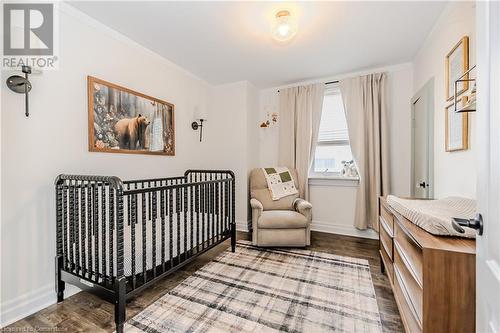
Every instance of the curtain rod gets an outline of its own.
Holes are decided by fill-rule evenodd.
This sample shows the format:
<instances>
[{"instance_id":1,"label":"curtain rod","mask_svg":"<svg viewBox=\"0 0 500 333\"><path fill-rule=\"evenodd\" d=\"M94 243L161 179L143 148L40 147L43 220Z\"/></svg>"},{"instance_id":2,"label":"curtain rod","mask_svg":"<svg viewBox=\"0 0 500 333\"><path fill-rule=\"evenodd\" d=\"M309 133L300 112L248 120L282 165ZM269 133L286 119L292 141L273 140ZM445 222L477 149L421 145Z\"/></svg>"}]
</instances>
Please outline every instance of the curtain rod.
<instances>
[{"instance_id":1,"label":"curtain rod","mask_svg":"<svg viewBox=\"0 0 500 333\"><path fill-rule=\"evenodd\" d=\"M338 83L340 82L337 80L334 81L330 81L325 83L325 85L333 84ZM280 90L277 91L280 92Z\"/></svg>"}]
</instances>

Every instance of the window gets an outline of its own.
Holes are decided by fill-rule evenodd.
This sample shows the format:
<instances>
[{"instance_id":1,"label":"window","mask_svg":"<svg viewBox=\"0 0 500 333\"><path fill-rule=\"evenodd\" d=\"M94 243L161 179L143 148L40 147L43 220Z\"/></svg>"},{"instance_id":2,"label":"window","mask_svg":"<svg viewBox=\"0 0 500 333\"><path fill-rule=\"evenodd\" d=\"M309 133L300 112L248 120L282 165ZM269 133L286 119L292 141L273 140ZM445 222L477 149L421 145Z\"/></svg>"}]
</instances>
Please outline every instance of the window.
<instances>
[{"instance_id":1,"label":"window","mask_svg":"<svg viewBox=\"0 0 500 333\"><path fill-rule=\"evenodd\" d=\"M322 113L317 145L316 147L315 156L311 170L311 176L341 176L343 167L342 161L352 161L352 156L348 134L347 123L340 91L337 85L325 91Z\"/></svg>"}]
</instances>

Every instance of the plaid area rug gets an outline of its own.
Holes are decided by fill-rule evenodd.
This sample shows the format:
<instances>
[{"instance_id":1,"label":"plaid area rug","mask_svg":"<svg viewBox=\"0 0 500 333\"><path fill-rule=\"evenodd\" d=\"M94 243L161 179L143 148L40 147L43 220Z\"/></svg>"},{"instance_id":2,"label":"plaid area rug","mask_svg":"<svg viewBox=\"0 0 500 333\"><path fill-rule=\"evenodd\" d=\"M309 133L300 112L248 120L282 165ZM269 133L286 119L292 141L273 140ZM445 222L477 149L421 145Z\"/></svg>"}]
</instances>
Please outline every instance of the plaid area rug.
<instances>
[{"instance_id":1,"label":"plaid area rug","mask_svg":"<svg viewBox=\"0 0 500 333\"><path fill-rule=\"evenodd\" d=\"M235 254L228 250L200 269L168 293L130 320L125 327L127 332L234 332L240 333L273 332L382 332L381 323L368 263L366 260L296 249L265 249L253 247L250 242L239 241Z\"/></svg>"}]
</instances>

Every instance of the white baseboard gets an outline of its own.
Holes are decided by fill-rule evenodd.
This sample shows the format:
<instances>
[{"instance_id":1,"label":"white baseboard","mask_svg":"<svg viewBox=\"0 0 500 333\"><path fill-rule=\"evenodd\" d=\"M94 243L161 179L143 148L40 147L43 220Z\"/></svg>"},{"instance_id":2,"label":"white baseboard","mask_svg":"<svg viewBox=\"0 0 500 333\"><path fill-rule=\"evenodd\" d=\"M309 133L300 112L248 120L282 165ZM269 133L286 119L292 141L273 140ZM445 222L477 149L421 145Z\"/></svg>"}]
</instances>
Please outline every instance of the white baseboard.
<instances>
[{"instance_id":1,"label":"white baseboard","mask_svg":"<svg viewBox=\"0 0 500 333\"><path fill-rule=\"evenodd\" d=\"M4 302L1 307L0 329L28 316L51 305L56 303L57 301L56 293L54 288L54 284L50 284L36 290L29 292L14 299ZM70 284L66 283L66 288L64 294L65 299L79 292L80 289Z\"/></svg>"},{"instance_id":2,"label":"white baseboard","mask_svg":"<svg viewBox=\"0 0 500 333\"><path fill-rule=\"evenodd\" d=\"M316 221L312 221L311 230L314 231L344 235L372 239L378 239L378 233L371 229L363 230L358 229L353 226L349 226L342 224L332 222ZM246 232L250 231L248 227L250 222L242 221L236 221L236 227L238 231L242 231Z\"/></svg>"},{"instance_id":3,"label":"white baseboard","mask_svg":"<svg viewBox=\"0 0 500 333\"><path fill-rule=\"evenodd\" d=\"M332 222L319 221L313 220L311 226L311 230L321 232L344 235L372 239L378 239L378 233L371 229L363 230L358 229L353 226L349 226Z\"/></svg>"},{"instance_id":4,"label":"white baseboard","mask_svg":"<svg viewBox=\"0 0 500 333\"><path fill-rule=\"evenodd\" d=\"M248 232L249 230L249 223L252 223L249 221L236 221L236 229L239 231Z\"/></svg>"}]
</instances>

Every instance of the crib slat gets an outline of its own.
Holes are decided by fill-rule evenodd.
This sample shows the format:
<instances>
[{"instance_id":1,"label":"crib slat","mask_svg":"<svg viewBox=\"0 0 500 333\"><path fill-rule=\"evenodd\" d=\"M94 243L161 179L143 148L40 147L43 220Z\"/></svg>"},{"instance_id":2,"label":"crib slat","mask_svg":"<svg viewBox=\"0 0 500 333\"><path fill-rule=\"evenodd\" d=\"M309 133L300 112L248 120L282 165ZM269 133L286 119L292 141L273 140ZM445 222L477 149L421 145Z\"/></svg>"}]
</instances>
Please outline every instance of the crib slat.
<instances>
[{"instance_id":1,"label":"crib slat","mask_svg":"<svg viewBox=\"0 0 500 333\"><path fill-rule=\"evenodd\" d=\"M148 198L148 216L147 221L153 220L152 219L152 193L150 192L147 194ZM151 183L149 180L148 184L148 188L151 188Z\"/></svg>"},{"instance_id":2,"label":"crib slat","mask_svg":"<svg viewBox=\"0 0 500 333\"><path fill-rule=\"evenodd\" d=\"M224 232L227 232L228 211L229 195L228 184L226 181L223 183L224 187Z\"/></svg>"},{"instance_id":3,"label":"crib slat","mask_svg":"<svg viewBox=\"0 0 500 333\"><path fill-rule=\"evenodd\" d=\"M224 221L225 221L224 217L224 213L225 195L225 189L224 191L225 182L223 181L220 185L220 198L221 196L220 203L220 218L221 222L220 223L221 233L221 237L223 237L225 236L224 231ZM222 178L223 174L222 176L221 174L221 180Z\"/></svg>"},{"instance_id":4,"label":"crib slat","mask_svg":"<svg viewBox=\"0 0 500 333\"><path fill-rule=\"evenodd\" d=\"M195 201L196 221L196 251L199 252L200 236L200 185L195 185Z\"/></svg>"},{"instance_id":5,"label":"crib slat","mask_svg":"<svg viewBox=\"0 0 500 333\"><path fill-rule=\"evenodd\" d=\"M231 243L232 247L236 247L236 239L235 220L235 179L231 177L231 204L232 208L231 211L232 211L230 223L231 223L231 234L232 238L231 239Z\"/></svg>"},{"instance_id":6,"label":"crib slat","mask_svg":"<svg viewBox=\"0 0 500 333\"><path fill-rule=\"evenodd\" d=\"M102 280L105 284L107 278L106 273L107 267L106 262L107 264L106 257L106 242L107 238L106 231L107 208L106 193L106 184L102 182L101 191L101 247L101 262Z\"/></svg>"},{"instance_id":7,"label":"crib slat","mask_svg":"<svg viewBox=\"0 0 500 333\"><path fill-rule=\"evenodd\" d=\"M82 182L82 184L80 188L81 194L80 198L81 218L80 224L81 228L81 263L82 275L85 276L87 272L86 263L86 253L87 251L85 246L86 242L86 228L87 224L86 211L86 189Z\"/></svg>"},{"instance_id":8,"label":"crib slat","mask_svg":"<svg viewBox=\"0 0 500 333\"><path fill-rule=\"evenodd\" d=\"M153 277L156 277L156 234L157 212L157 193L156 191L152 193L152 220L151 218L152 226L152 261Z\"/></svg>"},{"instance_id":9,"label":"crib slat","mask_svg":"<svg viewBox=\"0 0 500 333\"><path fill-rule=\"evenodd\" d=\"M210 184L207 184L206 187L205 203L207 224L206 227L207 231L206 232L206 239L203 240L206 242L206 246L207 248L210 244L210 224L211 220L210 209L211 208L210 201L211 198L210 193ZM208 176L207 179L208 181Z\"/></svg>"},{"instance_id":10,"label":"crib slat","mask_svg":"<svg viewBox=\"0 0 500 333\"><path fill-rule=\"evenodd\" d=\"M221 182L219 186L220 196L220 200L219 207L220 205L219 212L219 217L220 223L219 221L220 227L220 235L221 239L223 238L224 234L224 187L223 189L224 182ZM222 180L222 176L221 174L221 178Z\"/></svg>"},{"instance_id":11,"label":"crib slat","mask_svg":"<svg viewBox=\"0 0 500 333\"><path fill-rule=\"evenodd\" d=\"M70 186L69 193L69 248L69 254L70 270L73 271L74 269L74 257L73 253L74 235L74 221L75 217L74 215L75 211L74 196L74 187ZM73 181L69 184L72 185Z\"/></svg>"},{"instance_id":12,"label":"crib slat","mask_svg":"<svg viewBox=\"0 0 500 333\"><path fill-rule=\"evenodd\" d=\"M64 265L65 269L67 269L69 260L68 245L69 241L68 240L68 202L67 204L68 192L67 194L68 187L65 185L63 185L62 196L63 197L62 202L62 217L63 215L62 221L63 219L62 227L63 231L62 235L63 243L64 261Z\"/></svg>"},{"instance_id":13,"label":"crib slat","mask_svg":"<svg viewBox=\"0 0 500 333\"><path fill-rule=\"evenodd\" d=\"M177 248L176 259L177 257L176 265L179 264L180 257L181 251L181 199L180 195L179 188L175 188L175 209L177 220ZM177 179L176 182L177 184Z\"/></svg>"},{"instance_id":14,"label":"crib slat","mask_svg":"<svg viewBox=\"0 0 500 333\"><path fill-rule=\"evenodd\" d=\"M215 240L215 193L214 189L215 185L214 183L210 184L210 208L211 228L211 232L210 237L211 241L211 245L213 245ZM210 173L210 179L212 182L213 178L213 177L212 173Z\"/></svg>"},{"instance_id":15,"label":"crib slat","mask_svg":"<svg viewBox=\"0 0 500 333\"><path fill-rule=\"evenodd\" d=\"M130 226L131 222L131 200L130 196L128 196L124 198L126 203L125 206L127 210L127 225ZM131 185L132 184L128 184L126 185L130 190Z\"/></svg>"},{"instance_id":16,"label":"crib slat","mask_svg":"<svg viewBox=\"0 0 500 333\"><path fill-rule=\"evenodd\" d=\"M109 238L108 242L109 246L108 250L109 256L109 268L110 284L114 284L113 278L114 274L114 239L113 235L114 225L114 211L115 207L114 198L114 194L115 190L109 187Z\"/></svg>"},{"instance_id":17,"label":"crib slat","mask_svg":"<svg viewBox=\"0 0 500 333\"><path fill-rule=\"evenodd\" d=\"M160 194L160 206L161 226L161 255L162 269L162 273L165 272L165 191L161 189Z\"/></svg>"},{"instance_id":18,"label":"crib slat","mask_svg":"<svg viewBox=\"0 0 500 333\"><path fill-rule=\"evenodd\" d=\"M100 273L99 260L99 184L94 185L94 190L93 194L94 196L93 200L94 218L94 259L95 281L98 282Z\"/></svg>"},{"instance_id":19,"label":"crib slat","mask_svg":"<svg viewBox=\"0 0 500 333\"><path fill-rule=\"evenodd\" d=\"M79 182L75 182L74 190L75 200L74 205L75 215L74 236L75 250L74 248L75 254L75 274L79 274L81 268L80 265L80 250L79 245L80 247L80 221L81 217L80 210L80 187L78 183Z\"/></svg>"},{"instance_id":20,"label":"crib slat","mask_svg":"<svg viewBox=\"0 0 500 333\"><path fill-rule=\"evenodd\" d=\"M125 229L124 221L124 215L123 196L120 190L116 200L116 219L117 223L116 230L116 237L117 245L116 243L117 272L116 276L120 281L124 276L124 227Z\"/></svg>"},{"instance_id":21,"label":"crib slat","mask_svg":"<svg viewBox=\"0 0 500 333\"><path fill-rule=\"evenodd\" d=\"M187 244L188 246L187 231L188 226L187 223L187 201L188 195L187 190L189 190L185 187L182 188L183 206L183 215L184 223L183 227L184 229L184 240L183 257L182 261L184 261L187 257Z\"/></svg>"},{"instance_id":22,"label":"crib slat","mask_svg":"<svg viewBox=\"0 0 500 333\"><path fill-rule=\"evenodd\" d=\"M62 198L63 196L62 191L63 185L57 182L56 187L56 217L57 223L56 227L57 247L57 256L64 256L63 227L63 217Z\"/></svg>"},{"instance_id":23,"label":"crib slat","mask_svg":"<svg viewBox=\"0 0 500 333\"><path fill-rule=\"evenodd\" d=\"M193 210L194 204L194 186L190 186L189 188L190 194L190 210L189 208L190 216L190 248L189 252L191 257L193 255L194 245L194 232L195 228L194 223L194 214ZM189 178L192 178L191 174Z\"/></svg>"},{"instance_id":24,"label":"crib slat","mask_svg":"<svg viewBox=\"0 0 500 333\"><path fill-rule=\"evenodd\" d=\"M220 220L220 184L218 183L215 184L216 190L216 235L216 241L219 241L220 237L220 229L221 225Z\"/></svg>"},{"instance_id":25,"label":"crib slat","mask_svg":"<svg viewBox=\"0 0 500 333\"><path fill-rule=\"evenodd\" d=\"M146 253L146 220L147 222L146 213L146 196L144 193L141 195L142 209L142 216L141 220L142 230L142 272L143 282L145 282L147 273L146 270L147 266L146 259L147 258Z\"/></svg>"},{"instance_id":26,"label":"crib slat","mask_svg":"<svg viewBox=\"0 0 500 333\"><path fill-rule=\"evenodd\" d=\"M168 196L168 202L169 222L169 237L168 241L169 247L169 258L170 268L174 267L173 266L173 194L171 189L167 190Z\"/></svg>"},{"instance_id":27,"label":"crib slat","mask_svg":"<svg viewBox=\"0 0 500 333\"><path fill-rule=\"evenodd\" d=\"M134 290L136 286L136 238L136 233L135 229L137 221L137 194L132 195L131 212L131 221L130 226L131 224L131 266L132 284Z\"/></svg>"},{"instance_id":28,"label":"crib slat","mask_svg":"<svg viewBox=\"0 0 500 333\"><path fill-rule=\"evenodd\" d=\"M87 264L88 278L92 279L93 270L92 267L93 260L92 241L92 216L93 218L92 211L92 186L88 183L86 184L87 208L87 219L86 223L87 227L87 247L86 251L88 256L87 260Z\"/></svg>"},{"instance_id":29,"label":"crib slat","mask_svg":"<svg viewBox=\"0 0 500 333\"><path fill-rule=\"evenodd\" d=\"M201 206L202 222L202 226L201 224L202 230L202 240L201 238L202 244L202 250L206 249L205 248L206 232L205 220L206 214L206 184L202 183L201 186Z\"/></svg>"}]
</instances>

